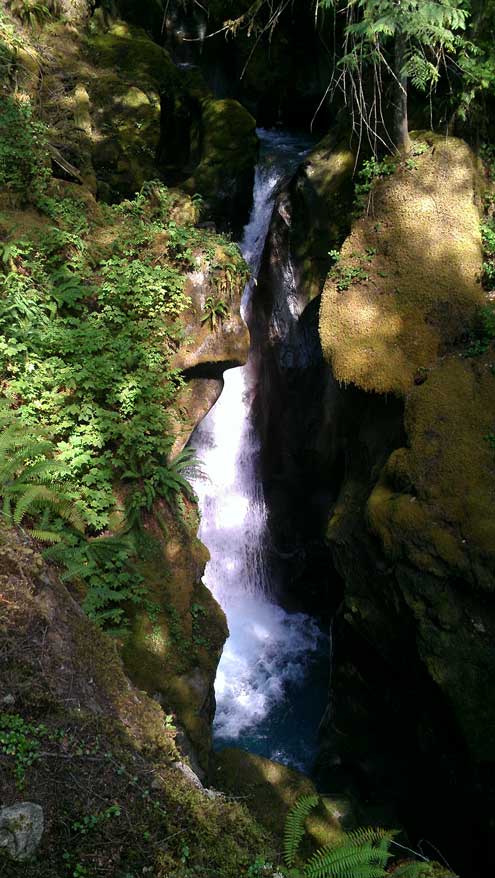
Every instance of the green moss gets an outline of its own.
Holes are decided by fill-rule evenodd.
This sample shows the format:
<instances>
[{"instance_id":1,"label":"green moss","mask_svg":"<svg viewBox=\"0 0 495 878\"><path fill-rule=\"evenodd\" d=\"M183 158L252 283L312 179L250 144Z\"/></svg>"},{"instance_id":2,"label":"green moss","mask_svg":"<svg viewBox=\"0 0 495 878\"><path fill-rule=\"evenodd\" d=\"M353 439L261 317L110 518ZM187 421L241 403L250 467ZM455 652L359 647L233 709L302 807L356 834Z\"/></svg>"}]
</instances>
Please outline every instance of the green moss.
<instances>
[{"instance_id":1,"label":"green moss","mask_svg":"<svg viewBox=\"0 0 495 878\"><path fill-rule=\"evenodd\" d=\"M247 807L256 818L263 825L276 837L281 838L283 834L287 813L301 795L314 795L316 791L313 782L306 776L284 765L246 751L234 748L227 748L215 754L211 777L211 783L228 794L245 796ZM319 806L306 821L308 852L312 848L322 846L336 839L341 833L340 816L346 809L345 805L325 796Z\"/></svg>"},{"instance_id":2,"label":"green moss","mask_svg":"<svg viewBox=\"0 0 495 878\"><path fill-rule=\"evenodd\" d=\"M460 575L478 587L492 590L495 564L495 523L493 515L495 488L493 457L490 447L483 440L493 421L492 413L495 406L495 382L485 361L476 366L469 361L452 357L444 360L431 372L426 382L414 389L407 400L405 421L410 446L393 453L368 501L368 515L372 530L379 535L387 553L394 558L414 554L414 563L423 569L441 576Z\"/></svg>"},{"instance_id":3,"label":"green moss","mask_svg":"<svg viewBox=\"0 0 495 878\"><path fill-rule=\"evenodd\" d=\"M207 99L201 102L202 149L200 161L192 175L184 184L185 190L192 193L199 192L207 199L214 214L219 210L222 204L233 199L245 204L249 201L258 145L255 120L237 101L230 99L217 100Z\"/></svg>"},{"instance_id":4,"label":"green moss","mask_svg":"<svg viewBox=\"0 0 495 878\"><path fill-rule=\"evenodd\" d=\"M202 767L207 767L211 743L212 689L217 665L227 634L224 614L210 593L200 580L208 554L191 529L176 521L167 509L163 508L161 513L162 521L166 524L167 536L165 541L156 531L158 557L138 562L137 569L144 581L149 601L157 608L157 613L150 616L145 606L132 610L131 631L124 644L123 660L130 677L139 687L157 697L174 712L192 745ZM194 607L202 607L198 631L193 627Z\"/></svg>"},{"instance_id":5,"label":"green moss","mask_svg":"<svg viewBox=\"0 0 495 878\"><path fill-rule=\"evenodd\" d=\"M343 383L353 383L366 390L404 394L410 389L417 374L434 362L438 354L462 335L482 301L479 215L475 199L478 176L474 156L466 144L453 138L443 139L428 135L430 149L415 159L417 167L412 171L404 161L393 175L375 184L371 213L356 222L341 251L339 271L356 272L360 265L360 254L373 253L364 276L356 275L345 291L340 288L335 273L330 273L324 289L320 319L320 332L324 354L331 363L337 379Z\"/></svg>"},{"instance_id":6,"label":"green moss","mask_svg":"<svg viewBox=\"0 0 495 878\"><path fill-rule=\"evenodd\" d=\"M122 76L139 85L150 88L150 84L160 91L177 88L181 77L167 51L148 37L144 30L119 21L113 24L107 32L88 36L88 46L91 56L97 64L115 71L120 71Z\"/></svg>"}]
</instances>

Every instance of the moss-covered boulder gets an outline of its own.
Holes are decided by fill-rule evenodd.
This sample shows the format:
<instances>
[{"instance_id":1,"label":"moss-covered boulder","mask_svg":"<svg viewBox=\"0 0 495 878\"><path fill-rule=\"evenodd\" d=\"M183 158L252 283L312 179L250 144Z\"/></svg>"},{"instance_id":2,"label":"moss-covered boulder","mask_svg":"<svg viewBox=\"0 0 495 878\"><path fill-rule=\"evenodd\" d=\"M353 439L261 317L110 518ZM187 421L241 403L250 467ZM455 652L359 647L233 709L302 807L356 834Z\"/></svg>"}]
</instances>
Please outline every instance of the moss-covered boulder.
<instances>
[{"instance_id":1,"label":"moss-covered boulder","mask_svg":"<svg viewBox=\"0 0 495 878\"><path fill-rule=\"evenodd\" d=\"M476 203L477 164L469 147L460 140L425 135L428 149L423 153L401 163L393 175L375 186L372 196L372 209L353 226L352 232L344 244L336 266L327 279L323 295L320 319L320 332L324 354L331 363L336 378L343 383L353 383L366 390L402 394L409 390L418 371L427 367L465 332L476 309L482 303L480 215Z\"/></svg>"},{"instance_id":2,"label":"moss-covered boulder","mask_svg":"<svg viewBox=\"0 0 495 878\"><path fill-rule=\"evenodd\" d=\"M495 721L494 706L489 694L495 684L495 665L490 654L495 622L495 603L493 597L495 586L495 462L493 450L486 440L492 429L495 406L495 381L490 369L491 357L476 360L448 357L431 370L425 383L415 388L407 400L405 417L408 445L393 452L367 502L367 512L370 529L378 536L385 555L395 571L397 583L416 620L418 651L431 676L450 703L473 757L478 760L495 760L495 748L489 730Z\"/></svg>"},{"instance_id":3,"label":"moss-covered boulder","mask_svg":"<svg viewBox=\"0 0 495 878\"><path fill-rule=\"evenodd\" d=\"M305 304L320 295L330 264L329 251L340 245L349 229L349 213L352 195L352 175L355 164L355 155L346 143L336 143L334 135L327 135L311 152L298 169L288 188L288 197L290 201L290 223L289 242L291 258L297 278L297 286L304 298ZM279 208L282 218L286 215L282 202Z\"/></svg>"},{"instance_id":4,"label":"moss-covered boulder","mask_svg":"<svg viewBox=\"0 0 495 878\"><path fill-rule=\"evenodd\" d=\"M180 73L173 63L167 51L151 40L144 31L119 21L112 24L108 30L91 35L88 41L89 57L98 71L88 84L91 92L92 119L95 135L92 155L101 195L110 201L133 193L141 187L144 181L158 176L158 156L162 138L167 132L167 119L162 116L162 107L174 107L183 90Z\"/></svg>"},{"instance_id":5,"label":"moss-covered boulder","mask_svg":"<svg viewBox=\"0 0 495 878\"><path fill-rule=\"evenodd\" d=\"M210 773L212 785L230 795L240 795L244 797L248 808L258 821L277 837L282 838L287 814L301 796L313 796L317 794L314 783L303 774L282 764L237 748L227 748L215 754ZM342 834L341 817L348 811L348 804L335 798L321 797L318 808L311 812L305 823L307 836L304 848L307 852L313 847L320 847L335 841Z\"/></svg>"},{"instance_id":6,"label":"moss-covered boulder","mask_svg":"<svg viewBox=\"0 0 495 878\"><path fill-rule=\"evenodd\" d=\"M148 527L152 538L148 554L142 557L136 568L144 580L149 602L156 608L150 614L149 605L133 611L131 629L123 645L124 664L132 680L176 715L176 721L181 731L181 747L191 759L195 770L203 777L208 767L211 745L211 726L215 707L213 687L217 666L228 631L223 612L201 580L208 553L196 535L199 519L191 507L180 522L165 506L155 509L155 520L150 520Z\"/></svg>"},{"instance_id":7,"label":"moss-covered boulder","mask_svg":"<svg viewBox=\"0 0 495 878\"><path fill-rule=\"evenodd\" d=\"M255 120L241 104L232 99L215 99L209 98L201 102L201 158L191 176L184 184L184 189L192 194L198 192L205 198L214 217L221 218L222 223L229 225L235 230L242 229L251 200L258 145Z\"/></svg>"}]
</instances>

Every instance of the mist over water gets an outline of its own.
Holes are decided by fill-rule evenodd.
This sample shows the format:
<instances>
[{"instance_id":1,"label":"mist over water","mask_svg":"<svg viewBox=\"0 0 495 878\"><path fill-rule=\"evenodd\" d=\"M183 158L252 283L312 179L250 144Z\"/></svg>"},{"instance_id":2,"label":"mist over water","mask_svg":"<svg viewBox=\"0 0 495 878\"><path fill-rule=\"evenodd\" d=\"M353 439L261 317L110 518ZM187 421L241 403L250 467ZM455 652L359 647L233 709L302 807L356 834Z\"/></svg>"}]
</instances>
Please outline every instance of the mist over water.
<instances>
[{"instance_id":1,"label":"mist over water","mask_svg":"<svg viewBox=\"0 0 495 878\"><path fill-rule=\"evenodd\" d=\"M204 581L226 613L230 635L225 645L215 683L217 707L214 723L214 743L217 748L228 745L239 746L302 769L309 769L315 752L317 727L323 708L328 682L328 641L315 620L302 613L289 613L276 603L265 560L267 541L266 512L258 470L259 442L250 416L256 377L252 359L245 366L224 372L225 386L219 400L195 431L191 443L196 449L206 477L195 482L201 513L200 538L209 549L211 558L206 568ZM278 184L303 158L308 146L296 137L285 133L260 131L261 153L256 172L252 211L240 247L255 279L258 272ZM244 316L248 312L253 283L252 278L244 292L242 305Z\"/></svg>"}]
</instances>

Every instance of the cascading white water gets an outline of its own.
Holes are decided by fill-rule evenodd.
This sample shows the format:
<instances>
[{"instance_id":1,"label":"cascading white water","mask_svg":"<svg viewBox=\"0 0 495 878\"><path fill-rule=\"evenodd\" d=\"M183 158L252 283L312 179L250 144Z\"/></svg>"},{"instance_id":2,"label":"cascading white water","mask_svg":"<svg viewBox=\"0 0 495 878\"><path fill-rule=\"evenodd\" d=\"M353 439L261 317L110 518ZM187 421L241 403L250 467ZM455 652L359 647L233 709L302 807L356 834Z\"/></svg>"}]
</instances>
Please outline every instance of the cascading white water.
<instances>
[{"instance_id":1,"label":"cascading white water","mask_svg":"<svg viewBox=\"0 0 495 878\"><path fill-rule=\"evenodd\" d=\"M244 747L301 768L308 768L308 750L301 741L301 723L313 724L314 738L319 715L306 705L303 717L291 717L310 670L313 676L317 663L321 677L321 659L325 646L325 639L315 620L303 613L289 613L274 602L265 561L267 534L265 505L257 469L259 444L250 415L256 376L251 359L246 366L229 370L224 374L225 384L219 400L197 429L192 439L206 476L195 483L201 514L200 537L210 551L211 559L206 568L204 580L226 613L230 635L225 645L215 684L217 707L214 724L216 746L231 744ZM252 274L256 278L271 217L276 188L282 177L295 168L306 150L298 139L286 134L260 131L261 155L256 171L252 213L240 246ZM245 314L248 307L254 282L253 278L244 291L242 307Z\"/></svg>"}]
</instances>

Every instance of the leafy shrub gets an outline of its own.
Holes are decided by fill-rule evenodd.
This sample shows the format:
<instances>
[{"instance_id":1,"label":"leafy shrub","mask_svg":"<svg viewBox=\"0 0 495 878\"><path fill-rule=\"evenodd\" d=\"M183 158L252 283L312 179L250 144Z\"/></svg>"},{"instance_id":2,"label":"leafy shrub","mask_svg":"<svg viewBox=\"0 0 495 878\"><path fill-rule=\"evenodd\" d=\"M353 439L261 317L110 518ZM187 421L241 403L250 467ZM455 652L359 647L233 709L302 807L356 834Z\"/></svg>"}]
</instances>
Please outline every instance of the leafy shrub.
<instances>
[{"instance_id":1,"label":"leafy shrub","mask_svg":"<svg viewBox=\"0 0 495 878\"><path fill-rule=\"evenodd\" d=\"M359 216L368 208L370 195L376 179L392 175L396 171L398 164L398 160L396 156L386 156L382 161L372 158L364 161L358 174L354 192L355 196L355 214Z\"/></svg>"},{"instance_id":2,"label":"leafy shrub","mask_svg":"<svg viewBox=\"0 0 495 878\"><path fill-rule=\"evenodd\" d=\"M26 770L36 761L40 758L41 748L41 743L48 733L48 729L43 725L26 722L22 717L16 714L0 713L0 754L14 760L14 774L18 788L22 790L25 784Z\"/></svg>"},{"instance_id":3,"label":"leafy shrub","mask_svg":"<svg viewBox=\"0 0 495 878\"><path fill-rule=\"evenodd\" d=\"M201 323L210 322L210 327L212 331L216 328L217 322L221 322L228 314L228 307L225 301L221 299L216 299L212 296L207 296L204 307L204 315L201 320Z\"/></svg>"},{"instance_id":4,"label":"leafy shrub","mask_svg":"<svg viewBox=\"0 0 495 878\"><path fill-rule=\"evenodd\" d=\"M481 225L482 241L484 254L483 269L483 283L486 289L491 290L495 288L495 226L493 220L488 220Z\"/></svg>"},{"instance_id":5,"label":"leafy shrub","mask_svg":"<svg viewBox=\"0 0 495 878\"><path fill-rule=\"evenodd\" d=\"M66 525L59 542L48 554L65 567L65 577L86 583L85 610L98 622L114 628L125 623L125 607L147 602L143 583L133 564L143 540L142 516L160 499L180 510L180 497L194 497L186 476L194 463L190 450L170 461L172 441L168 410L183 382L179 373L170 367L170 359L182 335L180 316L190 303L183 291L185 266L189 258L184 240L197 244L197 230L184 226L171 242L170 251L160 263L143 248L168 225L168 192L158 183L139 194L136 200L108 210L108 224L119 222L121 233L108 254L90 252L87 240L89 228L81 202L66 197L63 202L45 192L38 203L56 223L36 240L4 240L0 250L0 369L4 377L7 399L21 407L23 422L33 432L42 423L53 437L53 445L28 447L24 458L25 472L18 489L39 471L30 468L44 452L51 461L42 468L53 475L60 466L66 510L57 509ZM76 508L84 510L89 538L75 530L68 510ZM40 488L28 498L53 506L56 499ZM123 502L118 504L113 487L119 482L125 486ZM13 511L14 520L30 510L24 503ZM118 531L108 538L108 530Z\"/></svg>"},{"instance_id":6,"label":"leafy shrub","mask_svg":"<svg viewBox=\"0 0 495 878\"><path fill-rule=\"evenodd\" d=\"M24 201L30 200L35 201L45 188L49 175L49 163L43 124L34 119L31 104L27 99L0 95L0 187L4 187Z\"/></svg>"},{"instance_id":7,"label":"leafy shrub","mask_svg":"<svg viewBox=\"0 0 495 878\"><path fill-rule=\"evenodd\" d=\"M0 139L5 132L1 181L12 191L28 194L51 222L37 229L33 239L15 237L0 228L0 366L6 403L22 412L22 422L31 437L49 435L51 444L25 449L21 470L15 472L20 494L30 491L17 507L9 485L12 521L21 521L23 516L51 507L52 536L60 534L59 542L47 551L65 568L65 576L86 584L85 610L99 623L116 627L125 623L126 608L140 602L153 612L133 561L151 548L143 521L157 501L165 502L180 516L184 499L195 497L186 476L196 464L188 450L171 460L173 438L169 413L184 379L170 363L184 332L180 316L191 304L184 292L185 275L193 261L193 250L199 247L215 266L220 242L229 260L229 284L245 280L245 265L235 245L207 231L173 220L174 195L159 182L149 181L135 198L112 207L101 207L105 224L116 232L107 245L97 248L91 237L93 226L84 202L76 194L59 197L37 155L45 155L44 132L34 119L29 106L1 98L8 114L0 120ZM34 487L31 480L40 474L60 472L60 501L55 511L55 483ZM84 515L87 533L76 527L73 509ZM13 132L20 113L24 126L17 144ZM215 299L213 303L216 318L227 306Z\"/></svg>"}]
</instances>

